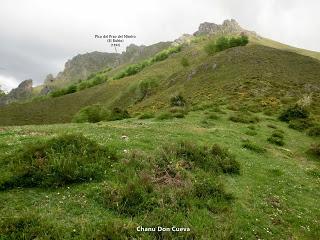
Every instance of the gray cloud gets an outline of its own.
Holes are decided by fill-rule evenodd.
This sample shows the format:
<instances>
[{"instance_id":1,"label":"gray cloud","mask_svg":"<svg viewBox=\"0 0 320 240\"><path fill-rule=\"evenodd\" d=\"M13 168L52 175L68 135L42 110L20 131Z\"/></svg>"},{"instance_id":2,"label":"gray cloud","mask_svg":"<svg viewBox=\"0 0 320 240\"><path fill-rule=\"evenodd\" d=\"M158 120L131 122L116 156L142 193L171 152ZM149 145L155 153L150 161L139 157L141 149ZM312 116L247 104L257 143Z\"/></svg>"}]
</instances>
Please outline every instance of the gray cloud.
<instances>
[{"instance_id":1,"label":"gray cloud","mask_svg":"<svg viewBox=\"0 0 320 240\"><path fill-rule=\"evenodd\" d=\"M0 84L8 89L14 87L23 80L29 78L33 78L36 84L40 84L48 73L56 73L63 69L64 63L76 54L94 51L115 51L103 40L94 38L94 34L133 34L138 37L131 42L138 44L151 44L160 41L173 40L184 33L191 33L195 31L200 23L206 21L220 23L227 18L234 18L245 28L256 31L261 35L284 43L303 48L320 51L318 43L320 39L320 19L318 12L320 8L320 1L314 0L305 1L299 0L175 0L138 0L134 1L126 0L111 1L97 0L57 0L53 1L33 0L1 0L0 5Z\"/></svg>"}]
</instances>

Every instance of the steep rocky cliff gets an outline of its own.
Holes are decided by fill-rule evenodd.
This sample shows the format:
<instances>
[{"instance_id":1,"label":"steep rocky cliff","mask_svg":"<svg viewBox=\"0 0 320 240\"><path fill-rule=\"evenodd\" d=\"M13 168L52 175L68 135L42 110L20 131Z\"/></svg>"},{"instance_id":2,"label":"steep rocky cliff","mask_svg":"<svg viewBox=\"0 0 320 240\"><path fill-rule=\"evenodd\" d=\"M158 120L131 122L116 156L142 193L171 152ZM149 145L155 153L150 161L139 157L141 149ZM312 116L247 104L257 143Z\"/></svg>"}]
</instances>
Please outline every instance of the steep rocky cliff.
<instances>
[{"instance_id":1,"label":"steep rocky cliff","mask_svg":"<svg viewBox=\"0 0 320 240\"><path fill-rule=\"evenodd\" d=\"M32 83L33 83L32 79L22 81L17 88L13 89L7 94L1 97L0 98L0 105L3 105L8 104L14 102L25 100L31 97L32 95Z\"/></svg>"},{"instance_id":2,"label":"steep rocky cliff","mask_svg":"<svg viewBox=\"0 0 320 240\"><path fill-rule=\"evenodd\" d=\"M198 30L192 35L196 36L209 34L211 35L218 34L222 34L226 35L231 34L242 34L240 33L251 34L256 35L256 33L242 28L238 23L236 20L232 19L230 20L224 20L224 21L221 25L213 23L205 22L200 24Z\"/></svg>"}]
</instances>

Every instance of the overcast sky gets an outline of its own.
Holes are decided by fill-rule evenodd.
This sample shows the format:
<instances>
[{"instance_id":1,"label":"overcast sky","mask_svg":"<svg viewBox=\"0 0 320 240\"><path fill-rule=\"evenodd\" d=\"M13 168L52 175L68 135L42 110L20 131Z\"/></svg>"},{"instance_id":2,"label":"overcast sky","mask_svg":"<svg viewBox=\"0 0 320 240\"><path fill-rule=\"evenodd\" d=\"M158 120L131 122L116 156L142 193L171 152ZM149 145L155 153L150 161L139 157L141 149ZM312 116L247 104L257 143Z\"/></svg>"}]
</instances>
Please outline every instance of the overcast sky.
<instances>
[{"instance_id":1,"label":"overcast sky","mask_svg":"<svg viewBox=\"0 0 320 240\"><path fill-rule=\"evenodd\" d=\"M132 34L138 36L134 40L126 42L126 46L131 43L148 45L161 41L174 40L184 33L194 33L202 21L213 22L221 24L224 19L234 18L246 29L255 31L261 35L291 45L316 51L320 51L320 0L192 0L117 0L113 1L99 0L0 0L0 85L7 90L17 86L22 81L31 77L34 81L34 85L42 83L46 75L50 73L56 74L62 70L66 61L79 53L84 53L94 51L115 52L104 39L95 39L94 34Z\"/></svg>"}]
</instances>

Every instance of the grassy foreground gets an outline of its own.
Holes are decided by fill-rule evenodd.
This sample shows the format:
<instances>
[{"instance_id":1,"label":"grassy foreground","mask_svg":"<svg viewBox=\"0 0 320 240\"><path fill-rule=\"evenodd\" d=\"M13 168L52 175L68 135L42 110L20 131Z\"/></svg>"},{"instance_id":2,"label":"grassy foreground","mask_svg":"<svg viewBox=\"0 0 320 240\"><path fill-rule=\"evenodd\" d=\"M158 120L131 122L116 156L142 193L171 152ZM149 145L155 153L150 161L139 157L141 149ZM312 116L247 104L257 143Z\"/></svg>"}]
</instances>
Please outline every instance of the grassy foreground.
<instances>
[{"instance_id":1,"label":"grassy foreground","mask_svg":"<svg viewBox=\"0 0 320 240\"><path fill-rule=\"evenodd\" d=\"M154 119L139 120L135 118L110 122L11 127L0 127L0 184L3 188L0 192L0 239L320 239L320 210L319 206L320 192L320 174L319 161L307 151L316 139L298 131L288 128L286 123L279 122L275 117L256 114L254 119L260 119L249 123L241 123L228 120L236 114L230 110L209 109L190 112L185 118L164 120ZM109 152L98 152L100 159L106 159L93 164L100 176L91 175L86 170L87 165L65 162L64 171L56 171L56 162L50 156L61 151L60 158L69 159L68 151L73 151L76 160L87 153L79 153L84 145L86 150L107 147ZM27 161L31 161L34 153L40 154L41 150L31 151L31 156L25 153L26 146L36 146L45 142L46 155L35 160L50 159L50 166L46 169L38 162L30 168L25 162L19 162L14 156L26 156ZM53 147L55 143L51 138L65 134L82 134L85 140L75 148L63 147ZM189 232L139 232L135 229L139 226L148 227L173 227L190 228ZM278 146L267 140L276 131L282 131L284 146ZM12 181L26 177L21 172L39 177L28 185L23 181ZM41 184L44 179L48 180L46 185ZM39 175L35 168L42 171ZM187 140L189 145L182 145ZM96 151L92 151L94 159Z\"/></svg>"}]
</instances>

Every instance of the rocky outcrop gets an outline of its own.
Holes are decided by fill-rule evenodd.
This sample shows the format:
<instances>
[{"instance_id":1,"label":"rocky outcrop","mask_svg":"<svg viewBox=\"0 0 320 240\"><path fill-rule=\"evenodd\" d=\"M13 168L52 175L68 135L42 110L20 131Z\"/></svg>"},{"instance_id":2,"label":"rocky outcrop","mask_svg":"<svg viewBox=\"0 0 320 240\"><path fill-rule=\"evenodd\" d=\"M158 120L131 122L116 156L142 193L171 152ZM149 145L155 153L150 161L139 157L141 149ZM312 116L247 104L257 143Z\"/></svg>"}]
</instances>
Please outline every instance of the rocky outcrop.
<instances>
[{"instance_id":1,"label":"rocky outcrop","mask_svg":"<svg viewBox=\"0 0 320 240\"><path fill-rule=\"evenodd\" d=\"M55 77L51 74L47 75L47 76L44 82L43 88L41 91L42 94L49 93L53 87L58 83L61 85L65 85L82 80L87 79L90 74L98 72L108 67L116 67L122 64L131 63L137 62L143 59L147 58L168 47L172 42L161 42L159 43L148 46L143 45L139 46L132 44L127 47L125 52L120 53L115 53L93 52L84 54L80 54L74 57L66 62L64 70Z\"/></svg>"},{"instance_id":2,"label":"rocky outcrop","mask_svg":"<svg viewBox=\"0 0 320 240\"><path fill-rule=\"evenodd\" d=\"M8 104L14 102L25 100L31 97L33 88L32 87L33 82L31 78L20 83L18 87L14 89L12 89L9 93L4 96L0 97L0 105L3 105Z\"/></svg>"},{"instance_id":3,"label":"rocky outcrop","mask_svg":"<svg viewBox=\"0 0 320 240\"><path fill-rule=\"evenodd\" d=\"M236 20L232 19L230 20L225 20L221 25L207 22L201 23L198 29L193 35L196 36L204 35L208 34L212 35L219 34L227 35L232 34L251 34L256 35L256 33L242 28L238 23Z\"/></svg>"},{"instance_id":4,"label":"rocky outcrop","mask_svg":"<svg viewBox=\"0 0 320 240\"><path fill-rule=\"evenodd\" d=\"M76 56L69 60L65 63L65 67L63 71L57 74L56 78L52 79L49 74L49 79L52 83L56 81L69 83L74 82L85 79L92 73L100 71L107 67L114 67L118 65L120 60L120 54L116 53L109 53L99 52L95 51L90 53L80 54Z\"/></svg>"}]
</instances>

